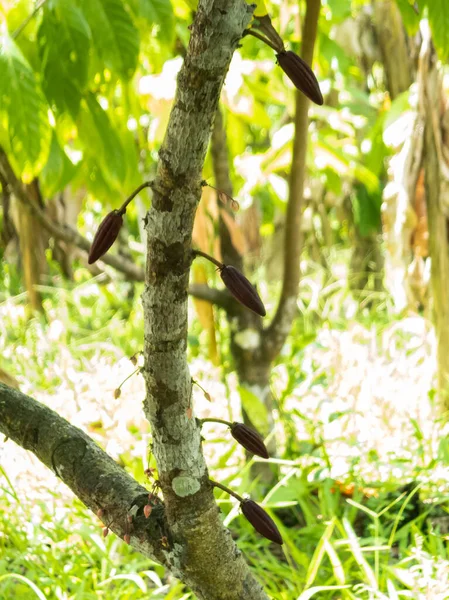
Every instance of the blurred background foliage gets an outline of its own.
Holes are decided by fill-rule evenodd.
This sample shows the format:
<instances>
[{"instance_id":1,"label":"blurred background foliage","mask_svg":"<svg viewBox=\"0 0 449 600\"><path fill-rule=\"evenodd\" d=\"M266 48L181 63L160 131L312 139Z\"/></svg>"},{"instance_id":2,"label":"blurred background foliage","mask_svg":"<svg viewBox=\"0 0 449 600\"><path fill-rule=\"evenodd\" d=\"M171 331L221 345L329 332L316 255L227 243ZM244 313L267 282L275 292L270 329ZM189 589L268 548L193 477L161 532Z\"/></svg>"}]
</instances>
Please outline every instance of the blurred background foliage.
<instances>
[{"instance_id":1,"label":"blurred background foliage","mask_svg":"<svg viewBox=\"0 0 449 600\"><path fill-rule=\"evenodd\" d=\"M217 495L225 522L272 599L442 599L449 598L448 496L449 441L445 406L437 405L438 333L432 325L428 221L423 166L411 177L415 124L420 115L419 55L429 26L440 61L441 109L436 126L441 129L440 165L446 162L449 31L449 4L444 0L323 0L314 66L326 101L322 107L311 105L298 314L292 332L270 375L277 457L270 460L279 477L268 492L259 488L243 455L218 426L204 426L204 447L212 477L265 503L286 539L283 554L255 535L228 497ZM42 214L65 230L76 229L91 240L101 218L154 173L189 35L193 5L186 0L3 0L0 10L0 150L27 191L28 204L15 196L11 181L1 177L0 379L50 405L73 423L84 428L143 484L147 466L154 467L148 426L140 414L145 385L138 373L124 383L120 398L113 393L135 369L129 358L141 360L143 317L139 298L143 284L103 264L89 267L85 250L53 234L43 225ZM112 536L102 538L100 525L36 460L9 442L0 446L0 597L64 599L190 598L188 589ZM294 131L294 90L276 63L273 50L247 35L233 58L221 99L233 191L240 210L226 221L233 241L272 315L281 285L283 232ZM263 429L268 408L237 379L229 346L230 326L223 313L197 300L190 305L189 353L192 375L212 397L210 404L198 388L193 396L196 415L238 420L243 407ZM145 190L127 210L126 230L111 253L144 267L144 216L151 198ZM205 186L194 233L194 245L219 257L219 202L213 190ZM288 48L300 53L303 1L273 0L267 2L272 20ZM220 285L214 268L202 264L193 271L196 282ZM212 153L208 153L203 179L214 184Z\"/></svg>"}]
</instances>

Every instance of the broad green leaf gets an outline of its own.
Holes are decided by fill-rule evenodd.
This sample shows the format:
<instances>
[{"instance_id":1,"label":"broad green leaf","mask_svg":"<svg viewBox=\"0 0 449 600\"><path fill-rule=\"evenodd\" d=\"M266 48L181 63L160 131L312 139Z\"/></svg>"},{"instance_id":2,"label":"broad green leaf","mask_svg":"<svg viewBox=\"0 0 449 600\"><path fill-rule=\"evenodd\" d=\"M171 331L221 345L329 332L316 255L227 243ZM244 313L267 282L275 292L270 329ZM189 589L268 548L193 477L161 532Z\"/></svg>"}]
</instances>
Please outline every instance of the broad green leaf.
<instances>
[{"instance_id":1,"label":"broad green leaf","mask_svg":"<svg viewBox=\"0 0 449 600\"><path fill-rule=\"evenodd\" d=\"M47 114L48 108L33 71L12 39L8 35L0 36L0 122L3 133L1 141L11 153L11 159L25 180L29 180L42 169L48 154L50 142L50 127Z\"/></svg>"},{"instance_id":2,"label":"broad green leaf","mask_svg":"<svg viewBox=\"0 0 449 600\"><path fill-rule=\"evenodd\" d=\"M126 160L122 145L116 130L114 128L106 112L100 105L93 94L89 93L83 101L78 127L79 135L85 146L86 152L95 158L101 170L109 185L120 188L124 181L126 176Z\"/></svg>"},{"instance_id":3,"label":"broad green leaf","mask_svg":"<svg viewBox=\"0 0 449 600\"><path fill-rule=\"evenodd\" d=\"M66 186L74 176L76 171L75 167L59 144L55 131L53 130L52 135L49 156L46 164L40 175L40 183L45 197L51 197Z\"/></svg>"},{"instance_id":4,"label":"broad green leaf","mask_svg":"<svg viewBox=\"0 0 449 600\"><path fill-rule=\"evenodd\" d=\"M167 42L171 42L174 38L175 30L174 15L172 6L170 0L139 0L139 13L151 23L159 26L159 34L160 39Z\"/></svg>"},{"instance_id":5,"label":"broad green leaf","mask_svg":"<svg viewBox=\"0 0 449 600\"><path fill-rule=\"evenodd\" d=\"M343 20L347 18L351 15L351 0L328 0L327 4L331 10L332 14L332 20L338 22Z\"/></svg>"},{"instance_id":6,"label":"broad green leaf","mask_svg":"<svg viewBox=\"0 0 449 600\"><path fill-rule=\"evenodd\" d=\"M125 79L130 79L133 75L137 66L139 51L139 33L126 9L122 0L81 0L81 5L92 32L93 42L98 54L108 68L119 76Z\"/></svg>"},{"instance_id":7,"label":"broad green leaf","mask_svg":"<svg viewBox=\"0 0 449 600\"><path fill-rule=\"evenodd\" d=\"M409 35L412 36L416 34L419 28L420 18L420 14L412 5L408 0L396 0L399 10L400 10L403 22Z\"/></svg>"},{"instance_id":8,"label":"broad green leaf","mask_svg":"<svg viewBox=\"0 0 449 600\"><path fill-rule=\"evenodd\" d=\"M74 119L78 114L81 98L87 82L89 58L89 49L91 41L91 32L82 12L71 0L53 0L44 6L42 22L38 32L38 41L42 67L43 87L49 101L61 112L68 112Z\"/></svg>"},{"instance_id":9,"label":"broad green leaf","mask_svg":"<svg viewBox=\"0 0 449 600\"><path fill-rule=\"evenodd\" d=\"M449 29L449 2L446 0L427 0L427 5L429 21L432 34L432 38L435 46L442 61L446 61L449 57L449 37L448 33Z\"/></svg>"},{"instance_id":10,"label":"broad green leaf","mask_svg":"<svg viewBox=\"0 0 449 600\"><path fill-rule=\"evenodd\" d=\"M264 436L268 434L267 428L268 418L267 409L260 398L257 395L247 388L243 386L239 386L238 389L241 399L243 408L251 420L251 421L260 434Z\"/></svg>"}]
</instances>

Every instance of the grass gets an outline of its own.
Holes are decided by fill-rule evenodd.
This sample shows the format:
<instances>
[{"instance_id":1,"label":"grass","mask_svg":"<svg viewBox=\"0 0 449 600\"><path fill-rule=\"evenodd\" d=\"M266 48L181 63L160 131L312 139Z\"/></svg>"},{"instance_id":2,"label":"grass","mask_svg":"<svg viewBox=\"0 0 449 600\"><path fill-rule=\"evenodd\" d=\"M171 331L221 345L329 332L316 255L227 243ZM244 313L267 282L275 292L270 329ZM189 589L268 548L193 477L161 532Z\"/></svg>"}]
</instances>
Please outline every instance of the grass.
<instances>
[{"instance_id":1,"label":"grass","mask_svg":"<svg viewBox=\"0 0 449 600\"><path fill-rule=\"evenodd\" d=\"M255 534L228 496L216 492L225 523L231 529L254 572L274 600L400 599L407 598L442 600L449 597L448 501L449 497L449 440L444 418L436 419L432 391L435 363L433 334L428 322L418 315L397 319L386 311L387 301L379 314L355 313L353 303L341 282L322 278L320 285L306 277L303 281L302 317L272 374L272 390L277 400L276 431L281 447L280 459L269 459L279 467L280 476L276 485L262 499L241 453L222 427L209 425L202 434L211 476L243 493L252 492L274 517L284 538L283 552ZM124 383L120 399L114 399L114 390L135 369L128 358L140 350L142 341L142 315L138 295L124 304L125 287L115 281L102 288L78 272L79 281L70 287L42 287L48 318L27 319L23 297L6 297L0 306L0 318L4 326L0 341L1 367L18 380L22 390L43 401L89 433L140 481L145 483L144 469L154 461L149 454L150 432L140 410L145 387L138 373ZM112 535L102 538L100 522L30 454L6 441L0 448L0 598L65 600L99 598L117 600L145 598L183 600L193 596L161 567L137 554ZM235 376L229 373L225 336L219 336L223 367L214 367L207 361L207 335L192 314L189 336L191 372L214 400L209 404L198 387L194 389L195 412L200 416L239 419L239 394Z\"/></svg>"}]
</instances>

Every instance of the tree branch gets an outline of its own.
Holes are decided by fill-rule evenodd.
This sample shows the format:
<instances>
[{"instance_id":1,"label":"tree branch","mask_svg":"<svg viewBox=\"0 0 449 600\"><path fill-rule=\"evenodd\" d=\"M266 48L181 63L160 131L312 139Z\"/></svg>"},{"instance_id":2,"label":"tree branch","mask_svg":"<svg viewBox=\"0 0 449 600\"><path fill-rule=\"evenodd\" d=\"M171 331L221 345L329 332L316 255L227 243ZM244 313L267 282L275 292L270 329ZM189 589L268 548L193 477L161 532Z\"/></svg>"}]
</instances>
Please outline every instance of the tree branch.
<instances>
[{"instance_id":1,"label":"tree branch","mask_svg":"<svg viewBox=\"0 0 449 600\"><path fill-rule=\"evenodd\" d=\"M22 182L17 178L7 157L4 151L0 147L0 173L18 200L29 207L33 213L45 229L55 238L74 245L88 253L91 246L90 242L75 230L67 226L63 226L59 225L49 218L41 208L31 200ZM130 279L136 281L144 281L144 270L130 261L114 255L106 254L101 259L104 263L112 267L125 275Z\"/></svg>"},{"instance_id":2,"label":"tree branch","mask_svg":"<svg viewBox=\"0 0 449 600\"><path fill-rule=\"evenodd\" d=\"M277 310L272 322L265 333L264 342L267 355L274 359L282 347L291 329L292 324L297 312L297 299L300 277L300 255L302 246L301 223L303 204L304 186L306 174L306 160L308 137L308 118L309 100L298 89L296 93L295 130L292 161L290 173L289 195L285 223L284 258L283 287ZM312 63L320 10L321 0L307 0L307 5L302 34L302 57L310 66Z\"/></svg>"},{"instance_id":3,"label":"tree branch","mask_svg":"<svg viewBox=\"0 0 449 600\"><path fill-rule=\"evenodd\" d=\"M236 312L236 302L226 290L219 290L219 289L210 287L206 284L191 284L188 289L188 294L193 297L199 300L203 300L211 303L224 310L231 315Z\"/></svg>"},{"instance_id":4,"label":"tree branch","mask_svg":"<svg viewBox=\"0 0 449 600\"><path fill-rule=\"evenodd\" d=\"M89 509L96 513L101 509L103 522L122 539L129 530L131 545L141 553L166 566L165 550L161 542L162 535L171 539L163 504L159 503L154 505L150 516L147 520L143 513L143 507L149 502L148 497L149 492L131 477L85 433L73 426L49 408L17 390L0 383L0 432L22 447L34 453L38 459L56 474ZM133 518L131 529L128 520L130 514Z\"/></svg>"}]
</instances>

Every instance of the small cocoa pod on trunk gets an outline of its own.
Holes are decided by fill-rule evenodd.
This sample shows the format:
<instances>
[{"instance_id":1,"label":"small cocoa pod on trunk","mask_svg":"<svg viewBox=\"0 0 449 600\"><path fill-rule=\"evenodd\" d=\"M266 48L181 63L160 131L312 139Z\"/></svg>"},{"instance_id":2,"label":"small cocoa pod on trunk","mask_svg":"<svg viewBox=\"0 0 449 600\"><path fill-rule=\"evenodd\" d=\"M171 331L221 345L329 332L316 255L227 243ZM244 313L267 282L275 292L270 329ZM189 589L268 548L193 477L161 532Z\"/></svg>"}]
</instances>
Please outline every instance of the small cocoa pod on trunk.
<instances>
[{"instance_id":1,"label":"small cocoa pod on trunk","mask_svg":"<svg viewBox=\"0 0 449 600\"><path fill-rule=\"evenodd\" d=\"M243 423L234 422L231 427L231 434L235 440L247 450L253 454L266 459L270 458L268 452L261 435L257 431Z\"/></svg>"},{"instance_id":2,"label":"small cocoa pod on trunk","mask_svg":"<svg viewBox=\"0 0 449 600\"><path fill-rule=\"evenodd\" d=\"M260 316L266 316L266 311L261 299L255 288L243 274L237 269L230 265L223 265L220 269L220 275L226 287L231 293L240 303Z\"/></svg>"},{"instance_id":3,"label":"small cocoa pod on trunk","mask_svg":"<svg viewBox=\"0 0 449 600\"><path fill-rule=\"evenodd\" d=\"M280 66L295 86L311 100L318 105L322 105L324 101L318 82L314 73L308 64L300 57L292 51L281 51L276 56Z\"/></svg>"},{"instance_id":4,"label":"small cocoa pod on trunk","mask_svg":"<svg viewBox=\"0 0 449 600\"><path fill-rule=\"evenodd\" d=\"M241 504L241 509L243 514L256 530L260 534L275 543L282 545L283 541L282 537L276 525L266 511L255 502L249 499L243 501Z\"/></svg>"},{"instance_id":5,"label":"small cocoa pod on trunk","mask_svg":"<svg viewBox=\"0 0 449 600\"><path fill-rule=\"evenodd\" d=\"M89 252L88 263L92 264L104 255L110 248L117 238L123 222L123 216L118 210L114 210L107 215L100 224L96 233Z\"/></svg>"}]
</instances>

